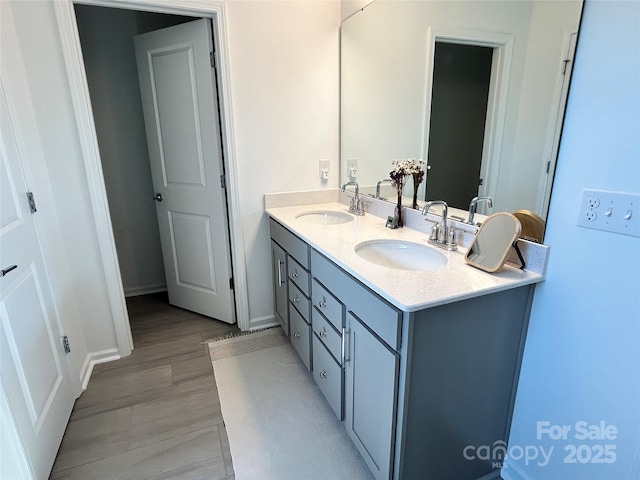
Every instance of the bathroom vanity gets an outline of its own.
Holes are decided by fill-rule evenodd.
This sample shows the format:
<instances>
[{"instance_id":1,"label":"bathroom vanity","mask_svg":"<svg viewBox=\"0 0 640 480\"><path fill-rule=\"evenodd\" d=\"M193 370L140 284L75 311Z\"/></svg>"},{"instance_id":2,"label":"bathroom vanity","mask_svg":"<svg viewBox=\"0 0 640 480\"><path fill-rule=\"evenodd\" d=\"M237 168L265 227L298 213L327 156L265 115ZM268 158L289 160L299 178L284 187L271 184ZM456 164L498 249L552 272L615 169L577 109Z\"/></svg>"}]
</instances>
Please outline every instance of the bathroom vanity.
<instances>
[{"instance_id":1,"label":"bathroom vanity","mask_svg":"<svg viewBox=\"0 0 640 480\"><path fill-rule=\"evenodd\" d=\"M320 222L301 214L323 210L345 214L347 207L341 203L269 209L275 297L275 314L302 360L376 479L473 479L497 477L502 458L478 458L477 449L484 446L492 453L506 447L534 285L544 279L543 274L507 266L496 275L483 272L463 263L464 248L459 252L440 252L446 262L411 270L382 266L367 260L355 251L364 243L384 239L426 245L428 234L407 228L392 230L384 228L384 220L376 215L328 220L336 223Z\"/></svg>"}]
</instances>

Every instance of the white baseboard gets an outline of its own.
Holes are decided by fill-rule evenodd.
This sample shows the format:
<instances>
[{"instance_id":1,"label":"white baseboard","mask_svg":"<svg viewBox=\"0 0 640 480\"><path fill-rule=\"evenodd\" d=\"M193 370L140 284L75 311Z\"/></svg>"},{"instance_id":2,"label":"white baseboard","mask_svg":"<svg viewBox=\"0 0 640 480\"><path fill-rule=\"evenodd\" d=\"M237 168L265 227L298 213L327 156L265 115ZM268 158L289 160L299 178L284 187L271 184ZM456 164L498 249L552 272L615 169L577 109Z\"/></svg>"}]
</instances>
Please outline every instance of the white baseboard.
<instances>
[{"instance_id":1,"label":"white baseboard","mask_svg":"<svg viewBox=\"0 0 640 480\"><path fill-rule=\"evenodd\" d=\"M252 318L251 318L249 322L250 326L249 330L253 330L265 328L280 325L273 314L265 316Z\"/></svg>"},{"instance_id":2,"label":"white baseboard","mask_svg":"<svg viewBox=\"0 0 640 480\"><path fill-rule=\"evenodd\" d=\"M82 391L86 390L89 381L94 367L95 365L120 359L122 357L117 349L108 349L106 350L89 353L85 359L80 374L80 379Z\"/></svg>"},{"instance_id":3,"label":"white baseboard","mask_svg":"<svg viewBox=\"0 0 640 480\"><path fill-rule=\"evenodd\" d=\"M167 291L167 287L166 284L159 284L161 285L156 285L140 287L128 288L124 289L124 294L126 298L131 297L150 294L155 293Z\"/></svg>"}]
</instances>

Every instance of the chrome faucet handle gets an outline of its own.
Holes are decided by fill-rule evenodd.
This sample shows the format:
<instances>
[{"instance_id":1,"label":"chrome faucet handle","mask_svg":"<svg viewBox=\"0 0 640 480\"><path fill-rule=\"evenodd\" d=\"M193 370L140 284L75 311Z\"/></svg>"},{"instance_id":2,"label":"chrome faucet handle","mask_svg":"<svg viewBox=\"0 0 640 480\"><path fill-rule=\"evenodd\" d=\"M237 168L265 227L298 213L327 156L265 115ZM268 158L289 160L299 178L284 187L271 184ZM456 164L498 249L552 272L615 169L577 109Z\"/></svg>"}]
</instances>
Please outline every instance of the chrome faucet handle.
<instances>
[{"instance_id":1,"label":"chrome faucet handle","mask_svg":"<svg viewBox=\"0 0 640 480\"><path fill-rule=\"evenodd\" d=\"M431 229L431 233L429 239L429 240L433 241L437 241L439 236L439 225L436 223L435 222Z\"/></svg>"},{"instance_id":2,"label":"chrome faucet handle","mask_svg":"<svg viewBox=\"0 0 640 480\"><path fill-rule=\"evenodd\" d=\"M454 227L450 227L447 240L448 248L448 250L452 251L456 251L457 249L457 232L455 228Z\"/></svg>"},{"instance_id":3,"label":"chrome faucet handle","mask_svg":"<svg viewBox=\"0 0 640 480\"><path fill-rule=\"evenodd\" d=\"M446 225L440 225L439 229L438 242L444 245L446 245L448 241L449 233L449 227Z\"/></svg>"}]
</instances>

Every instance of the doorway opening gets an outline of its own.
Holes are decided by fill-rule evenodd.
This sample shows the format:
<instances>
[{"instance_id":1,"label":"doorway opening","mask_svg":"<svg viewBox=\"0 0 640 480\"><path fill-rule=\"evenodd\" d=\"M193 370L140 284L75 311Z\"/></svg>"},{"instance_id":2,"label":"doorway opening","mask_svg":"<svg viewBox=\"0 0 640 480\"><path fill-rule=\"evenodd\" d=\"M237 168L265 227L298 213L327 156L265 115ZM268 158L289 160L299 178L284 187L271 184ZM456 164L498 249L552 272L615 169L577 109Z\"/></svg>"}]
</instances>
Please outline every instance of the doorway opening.
<instances>
[{"instance_id":1,"label":"doorway opening","mask_svg":"<svg viewBox=\"0 0 640 480\"><path fill-rule=\"evenodd\" d=\"M169 289L169 300L174 305L230 323L235 322L236 316L231 270L231 249L226 195L217 178L220 171L224 175L216 80L212 78L208 44L214 41L211 19L180 15L86 5L73 5L81 45L106 191L122 283L125 296L143 295ZM143 108L134 38L149 36L175 36L176 30L189 33L193 22L205 27L205 69L201 63L195 66L209 75L208 95L217 97L201 104L202 92L191 91L191 74L182 75L174 67L168 75L152 78L155 113ZM189 197L193 190L215 190L219 214L214 218L199 210L197 204L215 203ZM194 56L192 50L185 51L183 38L176 55L165 49L159 62L153 63L152 75L158 73L167 60L174 66L181 58ZM192 111L182 111L169 103L180 93L172 89L186 83L187 93L198 99ZM157 129L162 135L153 139L147 134ZM192 182L190 176L196 171L202 181ZM184 121L190 114L194 123L186 125ZM201 142L208 142L214 147L202 147ZM162 194L157 193L161 188L166 198L161 204ZM181 77L182 83L175 84L175 77ZM154 120L160 114L162 125ZM166 90L163 99L162 84Z\"/></svg>"},{"instance_id":2,"label":"doorway opening","mask_svg":"<svg viewBox=\"0 0 640 480\"><path fill-rule=\"evenodd\" d=\"M471 199L478 195L494 197L499 173L502 148L502 140L506 117L507 98L514 40L511 35L493 32L441 27L430 27L428 33L428 41L426 68L425 113L423 152L429 166L419 192L420 197L429 200L445 199L450 206L466 210ZM456 105L457 113L449 117L447 110L452 102ZM446 95L444 102L440 104L439 97L443 87ZM473 73L468 72L465 63L473 63ZM474 124L472 131L468 124L463 124L462 117ZM435 156L436 166L431 167L431 154ZM432 122L439 133L431 135ZM444 138L443 145L437 145L440 136ZM484 204L478 213L486 213ZM432 151L430 142L437 142ZM461 184L467 187L456 191ZM466 85L455 85L463 80ZM456 157L455 162L450 162L450 157ZM441 116L447 120L437 119Z\"/></svg>"},{"instance_id":3,"label":"doorway opening","mask_svg":"<svg viewBox=\"0 0 640 480\"><path fill-rule=\"evenodd\" d=\"M493 48L481 46L436 41L435 47L429 134L428 162L430 167L428 184L426 185L425 200L445 199L452 206L464 208L472 198L478 195L478 189L482 184L481 169L493 53Z\"/></svg>"}]
</instances>

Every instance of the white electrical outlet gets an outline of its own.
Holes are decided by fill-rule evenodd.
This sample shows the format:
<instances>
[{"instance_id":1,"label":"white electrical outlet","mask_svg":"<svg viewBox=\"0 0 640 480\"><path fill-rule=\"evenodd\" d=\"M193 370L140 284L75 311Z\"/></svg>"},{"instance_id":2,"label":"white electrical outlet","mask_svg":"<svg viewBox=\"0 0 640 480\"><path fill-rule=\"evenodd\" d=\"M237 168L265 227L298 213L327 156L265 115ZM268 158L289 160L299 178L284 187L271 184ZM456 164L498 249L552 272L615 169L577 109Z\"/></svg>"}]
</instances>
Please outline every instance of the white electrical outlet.
<instances>
[{"instance_id":1,"label":"white electrical outlet","mask_svg":"<svg viewBox=\"0 0 640 480\"><path fill-rule=\"evenodd\" d=\"M328 180L329 176L330 168L330 160L328 159L323 159L319 160L319 174L320 178L324 181Z\"/></svg>"},{"instance_id":2,"label":"white electrical outlet","mask_svg":"<svg viewBox=\"0 0 640 480\"><path fill-rule=\"evenodd\" d=\"M347 175L351 181L355 181L357 176L358 162L359 161L355 158L347 158Z\"/></svg>"},{"instance_id":3,"label":"white electrical outlet","mask_svg":"<svg viewBox=\"0 0 640 480\"><path fill-rule=\"evenodd\" d=\"M616 233L640 237L640 194L584 189L582 199L578 221L579 226Z\"/></svg>"}]
</instances>

